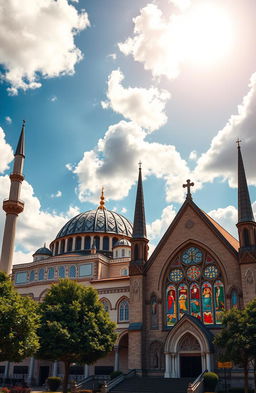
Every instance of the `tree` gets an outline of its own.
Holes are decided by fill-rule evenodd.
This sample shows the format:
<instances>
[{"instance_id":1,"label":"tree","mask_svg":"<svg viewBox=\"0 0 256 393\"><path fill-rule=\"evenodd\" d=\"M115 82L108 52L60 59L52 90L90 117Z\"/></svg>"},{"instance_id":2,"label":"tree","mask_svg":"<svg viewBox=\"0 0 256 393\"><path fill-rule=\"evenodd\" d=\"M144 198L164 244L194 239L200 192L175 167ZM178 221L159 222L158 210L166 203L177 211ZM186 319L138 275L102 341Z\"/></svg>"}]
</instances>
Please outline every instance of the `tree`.
<instances>
[{"instance_id":1,"label":"tree","mask_svg":"<svg viewBox=\"0 0 256 393\"><path fill-rule=\"evenodd\" d=\"M64 362L64 371L63 392L66 393L67 389L70 363L87 364L91 364L107 353L112 350L116 337L115 328L115 324L111 322L108 314L99 300L97 292L91 287L84 287L69 279L65 279L53 285L45 297L40 309L41 315L41 326L38 332L40 339L40 348L37 356L42 359L57 360Z\"/></svg>"},{"instance_id":2,"label":"tree","mask_svg":"<svg viewBox=\"0 0 256 393\"><path fill-rule=\"evenodd\" d=\"M244 334L247 338L248 342L249 352L250 358L252 362L254 369L254 389L256 393L256 321L256 298L249 303L247 305L244 311L245 311L245 319Z\"/></svg>"},{"instance_id":3,"label":"tree","mask_svg":"<svg viewBox=\"0 0 256 393\"><path fill-rule=\"evenodd\" d=\"M15 290L11 281L5 273L0 272L0 361L8 361L19 362L35 353L39 346L38 337L36 332L39 325L39 316L37 312L37 303L30 298L22 296Z\"/></svg>"},{"instance_id":4,"label":"tree","mask_svg":"<svg viewBox=\"0 0 256 393\"><path fill-rule=\"evenodd\" d=\"M245 393L248 393L248 367L250 356L250 349L249 340L246 333L245 329L246 325L246 310L240 310L233 308L226 313L223 319L223 327L220 333L215 336L214 342L217 346L219 350L219 354L220 360L225 361L231 361L242 366L244 370L244 389Z\"/></svg>"}]
</instances>

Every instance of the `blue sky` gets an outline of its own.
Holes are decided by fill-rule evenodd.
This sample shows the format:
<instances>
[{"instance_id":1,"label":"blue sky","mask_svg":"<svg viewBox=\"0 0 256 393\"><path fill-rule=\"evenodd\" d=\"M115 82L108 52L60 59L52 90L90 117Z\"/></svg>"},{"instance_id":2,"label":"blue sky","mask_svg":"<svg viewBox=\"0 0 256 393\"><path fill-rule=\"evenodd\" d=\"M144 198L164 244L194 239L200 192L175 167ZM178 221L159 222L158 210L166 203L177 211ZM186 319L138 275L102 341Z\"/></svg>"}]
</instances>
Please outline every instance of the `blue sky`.
<instances>
[{"instance_id":1,"label":"blue sky","mask_svg":"<svg viewBox=\"0 0 256 393\"><path fill-rule=\"evenodd\" d=\"M132 221L138 165L138 160L142 161L146 210L150 242L154 246L170 223L184 199L183 183L190 177L195 183L193 196L196 203L234 234L236 219L236 148L235 141L238 136L242 139L242 151L250 185L251 199L255 202L256 92L256 39L254 17L256 13L256 3L252 0L190 0L151 1L83 0L78 1L28 0L21 2L0 0L0 67L1 75L0 96L0 153L2 158L0 168L1 198L7 198L9 185L7 176L10 172L12 156L10 146L15 149L22 122L26 118L26 145L25 178L22 195L27 207L18 221L15 263L23 261L45 241L49 243L67 219L79 213L96 207L101 187L105 187L106 206L126 216ZM0 225L3 230L4 216L1 212Z\"/></svg>"}]
</instances>

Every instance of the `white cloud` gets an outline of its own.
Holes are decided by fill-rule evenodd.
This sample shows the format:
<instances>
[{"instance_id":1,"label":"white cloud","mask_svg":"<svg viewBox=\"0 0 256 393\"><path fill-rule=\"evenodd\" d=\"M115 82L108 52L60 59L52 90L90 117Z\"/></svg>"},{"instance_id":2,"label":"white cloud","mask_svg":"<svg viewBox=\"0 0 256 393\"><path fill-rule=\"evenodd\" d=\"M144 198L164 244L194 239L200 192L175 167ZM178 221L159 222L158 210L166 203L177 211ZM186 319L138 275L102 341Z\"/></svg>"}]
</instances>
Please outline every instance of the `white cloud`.
<instances>
[{"instance_id":1,"label":"white cloud","mask_svg":"<svg viewBox=\"0 0 256 393\"><path fill-rule=\"evenodd\" d=\"M123 207L122 206L121 213L125 213L123 214L127 213L127 208Z\"/></svg>"},{"instance_id":2,"label":"white cloud","mask_svg":"<svg viewBox=\"0 0 256 393\"><path fill-rule=\"evenodd\" d=\"M172 145L164 145L157 143L150 143L145 140L146 134L137 124L132 122L121 121L117 124L110 126L105 134L104 138L99 140L97 145L94 150L85 152L82 159L72 171L78 176L78 196L81 201L90 201L98 204L98 198L102 186L104 186L106 197L110 196L112 200L119 200L127 196L132 185L136 183L138 174L138 162L141 160L143 164L143 174L146 178L151 175L162 178L166 181L166 197L167 201L183 201L184 193L181 182L189 177L189 170L186 163Z\"/></svg>"},{"instance_id":3,"label":"white cloud","mask_svg":"<svg viewBox=\"0 0 256 393\"><path fill-rule=\"evenodd\" d=\"M30 89L35 89L41 86L40 78L47 78L56 77L62 75L70 75L74 73L75 64L82 59L83 55L74 42L75 35L90 25L87 13L83 11L79 13L73 5L69 4L67 0L56 1L54 0L39 0L35 1L27 0L20 1L12 0L0 0L0 39L1 43L0 54L0 62L3 66L5 70L2 76L10 85L9 94L17 94L19 89L25 90Z\"/></svg>"},{"instance_id":4,"label":"white cloud","mask_svg":"<svg viewBox=\"0 0 256 393\"><path fill-rule=\"evenodd\" d=\"M170 97L170 95L166 90L162 90L152 87L148 89L144 88L130 87L124 88L121 83L125 77L119 69L112 71L108 79L108 85L107 96L109 101L102 102L102 106L104 109L111 108L116 112L121 114L126 118L135 122L140 126L150 131L154 131L166 123L167 117L165 113L164 113L166 102Z\"/></svg>"},{"instance_id":5,"label":"white cloud","mask_svg":"<svg viewBox=\"0 0 256 393\"><path fill-rule=\"evenodd\" d=\"M51 198L60 198L62 195L62 193L59 189L55 194L51 194Z\"/></svg>"},{"instance_id":6,"label":"white cloud","mask_svg":"<svg viewBox=\"0 0 256 393\"><path fill-rule=\"evenodd\" d=\"M113 60L116 60L117 58L117 57L116 53L112 53L107 56Z\"/></svg>"},{"instance_id":7,"label":"white cloud","mask_svg":"<svg viewBox=\"0 0 256 393\"><path fill-rule=\"evenodd\" d=\"M224 128L218 132L212 140L210 148L199 158L195 171L202 182L213 181L216 177L221 177L228 180L230 187L237 187L237 158L235 142L238 137L242 139L242 149L245 167L249 184L256 185L255 159L256 143L255 121L256 105L256 73L251 76L248 93L243 99L242 104L238 106L238 113L231 116Z\"/></svg>"},{"instance_id":8,"label":"white cloud","mask_svg":"<svg viewBox=\"0 0 256 393\"><path fill-rule=\"evenodd\" d=\"M156 245L162 237L171 223L174 218L176 214L176 212L173 206L169 205L164 208L162 212L161 217L160 219L157 219L150 224L147 225L147 236L151 243Z\"/></svg>"},{"instance_id":9,"label":"white cloud","mask_svg":"<svg viewBox=\"0 0 256 393\"><path fill-rule=\"evenodd\" d=\"M10 116L6 116L5 119L5 120L7 124L11 124L12 122L12 120Z\"/></svg>"},{"instance_id":10,"label":"white cloud","mask_svg":"<svg viewBox=\"0 0 256 393\"><path fill-rule=\"evenodd\" d=\"M58 99L56 95L52 96L50 99L50 101L53 102L57 101L57 99Z\"/></svg>"},{"instance_id":11,"label":"white cloud","mask_svg":"<svg viewBox=\"0 0 256 393\"><path fill-rule=\"evenodd\" d=\"M0 126L0 158L1 156L0 163L0 173L3 173L7 168L8 170L10 162L13 160L13 152L11 146L8 144L7 143L5 139L5 135L3 130Z\"/></svg>"},{"instance_id":12,"label":"white cloud","mask_svg":"<svg viewBox=\"0 0 256 393\"><path fill-rule=\"evenodd\" d=\"M169 3L173 4L175 7L183 11L184 10L188 8L191 4L191 1L189 0L169 0Z\"/></svg>"},{"instance_id":13,"label":"white cloud","mask_svg":"<svg viewBox=\"0 0 256 393\"><path fill-rule=\"evenodd\" d=\"M190 152L189 159L192 160L197 160L197 152L194 150Z\"/></svg>"},{"instance_id":14,"label":"white cloud","mask_svg":"<svg viewBox=\"0 0 256 393\"><path fill-rule=\"evenodd\" d=\"M211 211L207 213L218 223L231 234L236 238L238 237L238 233L237 231L236 224L238 220L238 215L237 208L233 206L230 205L224 208L219 208Z\"/></svg>"}]
</instances>

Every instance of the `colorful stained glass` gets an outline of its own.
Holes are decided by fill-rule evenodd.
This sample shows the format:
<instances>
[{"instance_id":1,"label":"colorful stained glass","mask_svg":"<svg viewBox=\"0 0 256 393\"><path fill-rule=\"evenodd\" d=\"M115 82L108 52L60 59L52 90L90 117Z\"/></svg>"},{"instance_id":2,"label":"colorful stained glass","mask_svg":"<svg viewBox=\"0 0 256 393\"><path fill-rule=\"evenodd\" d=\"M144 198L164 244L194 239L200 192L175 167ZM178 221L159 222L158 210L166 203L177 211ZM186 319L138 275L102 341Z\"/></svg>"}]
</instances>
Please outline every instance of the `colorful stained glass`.
<instances>
[{"instance_id":1,"label":"colorful stained glass","mask_svg":"<svg viewBox=\"0 0 256 393\"><path fill-rule=\"evenodd\" d=\"M188 290L186 284L180 284L178 290L178 302L179 316L179 320L184 314L189 312L188 305Z\"/></svg>"},{"instance_id":2,"label":"colorful stained glass","mask_svg":"<svg viewBox=\"0 0 256 393\"><path fill-rule=\"evenodd\" d=\"M204 271L204 276L209 279L214 279L218 277L219 272L216 266L214 265L210 265L206 267Z\"/></svg>"},{"instance_id":3,"label":"colorful stained glass","mask_svg":"<svg viewBox=\"0 0 256 393\"><path fill-rule=\"evenodd\" d=\"M178 269L175 269L171 271L169 275L169 279L174 282L178 282L182 280L184 275L183 274L182 270Z\"/></svg>"},{"instance_id":4,"label":"colorful stained glass","mask_svg":"<svg viewBox=\"0 0 256 393\"><path fill-rule=\"evenodd\" d=\"M216 324L221 324L222 322L223 317L225 308L224 293L224 288L223 283L219 280L217 280L214 285L214 289L215 307L215 312Z\"/></svg>"},{"instance_id":5,"label":"colorful stained glass","mask_svg":"<svg viewBox=\"0 0 256 393\"><path fill-rule=\"evenodd\" d=\"M203 322L206 324L212 324L214 323L213 314L213 306L212 291L212 287L210 283L206 282L202 285L202 304Z\"/></svg>"},{"instance_id":6,"label":"colorful stained glass","mask_svg":"<svg viewBox=\"0 0 256 393\"><path fill-rule=\"evenodd\" d=\"M194 283L190 285L190 314L195 317L199 319L201 319L201 313L200 294L200 290L198 284Z\"/></svg>"},{"instance_id":7,"label":"colorful stained glass","mask_svg":"<svg viewBox=\"0 0 256 393\"><path fill-rule=\"evenodd\" d=\"M192 266L188 268L186 274L189 280L194 281L192 280L197 280L200 276L201 275L201 271L199 267L195 266Z\"/></svg>"},{"instance_id":8,"label":"colorful stained glass","mask_svg":"<svg viewBox=\"0 0 256 393\"><path fill-rule=\"evenodd\" d=\"M182 261L183 263L188 265L193 264L197 264L202 262L203 253L197 248L195 247L191 247L189 248L183 252L182 257Z\"/></svg>"},{"instance_id":9,"label":"colorful stained glass","mask_svg":"<svg viewBox=\"0 0 256 393\"><path fill-rule=\"evenodd\" d=\"M177 322L177 318L176 299L176 290L175 286L171 285L170 284L167 288L166 297L167 304L166 305L167 309L166 318L166 322L167 326L172 326Z\"/></svg>"}]
</instances>

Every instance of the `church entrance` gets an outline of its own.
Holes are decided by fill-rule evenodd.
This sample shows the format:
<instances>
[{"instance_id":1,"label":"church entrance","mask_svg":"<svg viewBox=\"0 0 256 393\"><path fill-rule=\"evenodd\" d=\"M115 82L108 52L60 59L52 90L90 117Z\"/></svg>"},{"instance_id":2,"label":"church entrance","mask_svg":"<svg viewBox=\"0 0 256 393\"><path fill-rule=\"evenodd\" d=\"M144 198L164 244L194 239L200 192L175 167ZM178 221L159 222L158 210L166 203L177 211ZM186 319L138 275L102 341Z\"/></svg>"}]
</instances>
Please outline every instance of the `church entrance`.
<instances>
[{"instance_id":1,"label":"church entrance","mask_svg":"<svg viewBox=\"0 0 256 393\"><path fill-rule=\"evenodd\" d=\"M180 354L180 377L191 377L195 378L200 375L202 371L202 367L201 356L200 354L196 355L184 354Z\"/></svg>"}]
</instances>

